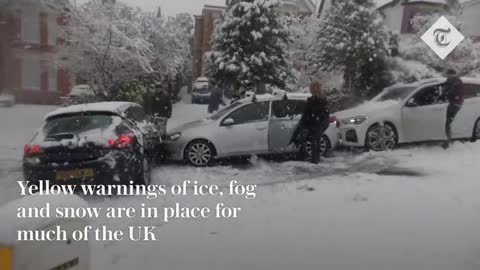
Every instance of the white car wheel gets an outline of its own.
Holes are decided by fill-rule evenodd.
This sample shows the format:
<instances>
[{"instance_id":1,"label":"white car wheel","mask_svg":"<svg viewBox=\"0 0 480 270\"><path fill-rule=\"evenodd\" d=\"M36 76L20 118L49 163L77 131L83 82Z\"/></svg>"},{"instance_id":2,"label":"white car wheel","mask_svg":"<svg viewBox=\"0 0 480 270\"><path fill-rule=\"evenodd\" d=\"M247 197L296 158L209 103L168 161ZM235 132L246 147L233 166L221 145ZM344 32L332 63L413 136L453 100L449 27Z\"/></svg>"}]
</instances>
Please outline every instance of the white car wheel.
<instances>
[{"instance_id":1,"label":"white car wheel","mask_svg":"<svg viewBox=\"0 0 480 270\"><path fill-rule=\"evenodd\" d=\"M367 132L366 140L366 144L367 148L371 150L380 152L381 151L385 151L393 149L397 144L397 135L393 127L388 124L382 125L376 125L370 128Z\"/></svg>"},{"instance_id":2,"label":"white car wheel","mask_svg":"<svg viewBox=\"0 0 480 270\"><path fill-rule=\"evenodd\" d=\"M325 135L321 137L320 142L320 154L321 156L325 156L330 147L328 137L327 139ZM312 157L312 145L310 140L308 140L305 144L304 149L305 147L305 152L308 157Z\"/></svg>"},{"instance_id":3,"label":"white car wheel","mask_svg":"<svg viewBox=\"0 0 480 270\"><path fill-rule=\"evenodd\" d=\"M210 164L212 160L214 155L214 151L213 149L208 142L204 141L194 141L187 146L185 153L186 160L191 164L195 166L200 167L206 166Z\"/></svg>"}]
</instances>

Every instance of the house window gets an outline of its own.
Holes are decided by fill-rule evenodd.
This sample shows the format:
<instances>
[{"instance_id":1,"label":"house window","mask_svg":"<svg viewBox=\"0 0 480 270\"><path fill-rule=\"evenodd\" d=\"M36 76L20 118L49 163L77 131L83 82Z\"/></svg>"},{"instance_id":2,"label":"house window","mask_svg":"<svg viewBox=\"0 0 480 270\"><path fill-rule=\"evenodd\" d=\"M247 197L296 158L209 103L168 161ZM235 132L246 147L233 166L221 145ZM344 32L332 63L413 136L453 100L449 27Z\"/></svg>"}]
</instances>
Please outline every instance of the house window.
<instances>
[{"instance_id":1,"label":"house window","mask_svg":"<svg viewBox=\"0 0 480 270\"><path fill-rule=\"evenodd\" d=\"M38 11L34 10L25 10L25 8L22 12L22 23L21 27L22 39L25 42L39 44L40 42L40 15Z\"/></svg>"},{"instance_id":2,"label":"house window","mask_svg":"<svg viewBox=\"0 0 480 270\"><path fill-rule=\"evenodd\" d=\"M22 85L23 89L34 90L40 90L41 86L41 65L39 60L34 58L26 57L23 58L22 71Z\"/></svg>"},{"instance_id":3,"label":"house window","mask_svg":"<svg viewBox=\"0 0 480 270\"><path fill-rule=\"evenodd\" d=\"M48 67L48 91L52 92L56 92L57 90L57 77L58 71L57 67L55 63L51 63Z\"/></svg>"},{"instance_id":4,"label":"house window","mask_svg":"<svg viewBox=\"0 0 480 270\"><path fill-rule=\"evenodd\" d=\"M406 33L410 33L412 34L416 32L415 28L414 27L414 23L413 21L417 15L417 13L413 12L412 11L408 17L408 21L406 22L407 26L406 29Z\"/></svg>"},{"instance_id":5,"label":"house window","mask_svg":"<svg viewBox=\"0 0 480 270\"><path fill-rule=\"evenodd\" d=\"M58 32L57 18L55 14L49 14L48 19L48 45L50 45L55 46L57 42Z\"/></svg>"}]
</instances>

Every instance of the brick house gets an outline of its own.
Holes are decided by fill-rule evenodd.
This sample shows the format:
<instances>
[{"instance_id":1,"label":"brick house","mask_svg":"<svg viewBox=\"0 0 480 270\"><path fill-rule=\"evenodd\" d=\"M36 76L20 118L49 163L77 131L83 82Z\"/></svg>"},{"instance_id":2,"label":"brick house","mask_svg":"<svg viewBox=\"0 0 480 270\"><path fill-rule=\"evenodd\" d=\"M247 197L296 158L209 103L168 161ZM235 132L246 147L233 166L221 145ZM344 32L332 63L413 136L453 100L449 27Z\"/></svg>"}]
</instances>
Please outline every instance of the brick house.
<instances>
[{"instance_id":1,"label":"brick house","mask_svg":"<svg viewBox=\"0 0 480 270\"><path fill-rule=\"evenodd\" d=\"M383 16L385 24L391 29L401 34L411 34L415 33L411 20L416 16L422 15L434 12L443 12L449 9L451 2L452 1L446 0L383 0L377 2L378 9Z\"/></svg>"},{"instance_id":2,"label":"brick house","mask_svg":"<svg viewBox=\"0 0 480 270\"><path fill-rule=\"evenodd\" d=\"M480 13L480 0L463 0L462 5L462 17L463 25L461 31L464 35L471 37L475 41L480 42L480 21L479 17Z\"/></svg>"},{"instance_id":3,"label":"brick house","mask_svg":"<svg viewBox=\"0 0 480 270\"><path fill-rule=\"evenodd\" d=\"M196 16L195 17L194 39L193 44L193 80L195 80L199 77L202 77L205 72L205 68L203 64L203 55L211 49L210 42L215 29L215 21L221 18L225 10L225 7L219 6L205 5L202 11L202 15Z\"/></svg>"},{"instance_id":4,"label":"brick house","mask_svg":"<svg viewBox=\"0 0 480 270\"><path fill-rule=\"evenodd\" d=\"M461 19L463 22L463 28L459 30L467 36L471 37L475 40L480 40L480 20L477 19L480 12L480 0L374 0L378 9L383 16L385 24L391 29L401 34L412 34L414 31L411 23L411 19L418 15L435 12L444 12L451 8L462 8ZM319 18L324 18L330 8L335 4L335 0L320 0L318 14Z\"/></svg>"},{"instance_id":5,"label":"brick house","mask_svg":"<svg viewBox=\"0 0 480 270\"><path fill-rule=\"evenodd\" d=\"M18 103L45 104L58 104L60 96L67 94L73 83L73 77L67 72L57 67L55 59L57 47L59 27L62 23L62 16L43 6L33 2L16 7L0 12L0 91L14 93Z\"/></svg>"},{"instance_id":6,"label":"brick house","mask_svg":"<svg viewBox=\"0 0 480 270\"><path fill-rule=\"evenodd\" d=\"M202 11L202 15L195 16L195 26L193 46L193 81L200 77L204 76L205 70L203 59L204 54L211 49L210 42L215 29L215 22L221 18L226 8L222 6L205 5ZM281 12L285 15L290 15L307 16L315 13L315 6L311 0L283 0L281 3Z\"/></svg>"}]
</instances>

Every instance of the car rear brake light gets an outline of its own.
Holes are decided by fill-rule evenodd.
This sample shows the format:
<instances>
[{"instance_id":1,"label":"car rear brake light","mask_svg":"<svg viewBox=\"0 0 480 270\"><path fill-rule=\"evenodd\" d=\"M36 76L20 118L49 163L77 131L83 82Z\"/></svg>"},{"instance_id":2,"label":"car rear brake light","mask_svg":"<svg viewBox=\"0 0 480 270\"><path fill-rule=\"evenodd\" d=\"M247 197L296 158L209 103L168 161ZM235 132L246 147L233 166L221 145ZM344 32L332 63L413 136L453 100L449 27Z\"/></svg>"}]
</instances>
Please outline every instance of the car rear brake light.
<instances>
[{"instance_id":1,"label":"car rear brake light","mask_svg":"<svg viewBox=\"0 0 480 270\"><path fill-rule=\"evenodd\" d=\"M41 147L37 145L30 145L26 144L24 148L24 156L32 156L37 155L43 153L43 151Z\"/></svg>"},{"instance_id":2,"label":"car rear brake light","mask_svg":"<svg viewBox=\"0 0 480 270\"><path fill-rule=\"evenodd\" d=\"M133 134L122 134L116 139L112 139L108 141L108 146L116 148L126 148L132 145L134 141L135 137Z\"/></svg>"}]
</instances>

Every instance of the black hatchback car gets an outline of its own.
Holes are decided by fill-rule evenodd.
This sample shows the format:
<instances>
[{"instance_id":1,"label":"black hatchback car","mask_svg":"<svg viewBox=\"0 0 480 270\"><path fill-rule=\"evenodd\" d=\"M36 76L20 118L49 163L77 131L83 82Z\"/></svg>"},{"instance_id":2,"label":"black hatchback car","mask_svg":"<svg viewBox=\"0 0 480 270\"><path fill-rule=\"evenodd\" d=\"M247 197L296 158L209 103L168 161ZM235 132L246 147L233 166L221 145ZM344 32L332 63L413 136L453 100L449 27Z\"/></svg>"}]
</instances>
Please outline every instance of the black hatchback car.
<instances>
[{"instance_id":1,"label":"black hatchback car","mask_svg":"<svg viewBox=\"0 0 480 270\"><path fill-rule=\"evenodd\" d=\"M161 137L154 124L149 122L143 108L137 104L124 102L101 102L61 108L47 115L43 126L39 129L30 143L25 146L24 150L23 167L25 180L29 181L33 184L40 180L49 180L57 184L128 184L132 182L136 184L149 184L151 177L151 164L156 147L160 143Z\"/></svg>"}]
</instances>

